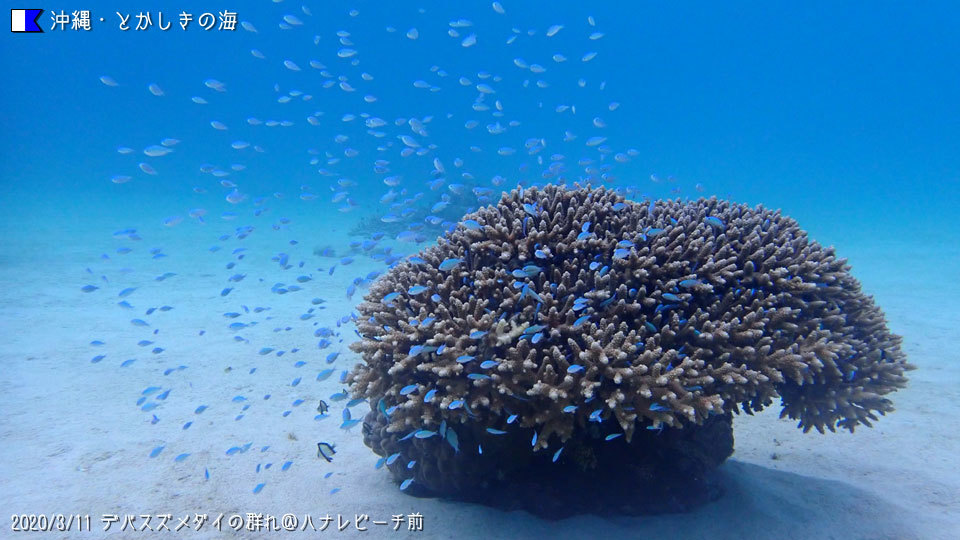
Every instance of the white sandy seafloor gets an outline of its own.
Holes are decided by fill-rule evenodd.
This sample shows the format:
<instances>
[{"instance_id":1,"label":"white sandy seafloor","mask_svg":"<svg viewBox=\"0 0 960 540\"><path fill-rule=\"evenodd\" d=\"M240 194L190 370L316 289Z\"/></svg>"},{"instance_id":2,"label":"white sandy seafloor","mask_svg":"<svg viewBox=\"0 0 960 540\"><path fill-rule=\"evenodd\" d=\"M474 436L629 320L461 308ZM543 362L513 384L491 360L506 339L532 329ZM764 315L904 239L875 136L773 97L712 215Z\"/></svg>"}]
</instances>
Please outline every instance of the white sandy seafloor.
<instances>
[{"instance_id":1,"label":"white sandy seafloor","mask_svg":"<svg viewBox=\"0 0 960 540\"><path fill-rule=\"evenodd\" d=\"M351 310L343 292L352 277L383 267L359 256L354 265L307 283L304 291L281 296L268 292L275 281L293 282L300 270L281 271L268 257L283 249L314 267L330 264L309 254L316 240L289 247L275 237L223 242L222 252L210 254L211 233L195 244L145 240L124 260L100 261L100 254L121 246L107 234L77 239L62 231L18 239L12 225L5 230L0 267L0 507L5 515L1 538L273 537L265 532L216 532L209 524L200 532L148 534L102 530L103 514L173 514L172 529L183 516L247 513L311 515L318 528L326 514L334 518L324 533L283 533L285 538L359 535L446 538L616 537L621 538L942 539L960 538L960 421L960 354L956 342L960 320L960 260L956 246L907 238L840 247L869 293L874 295L918 370L910 372L910 387L892 395L898 411L853 434L804 434L789 420L778 420L778 407L735 419L736 453L721 469L727 490L722 499L686 514L613 518L579 515L558 522L474 505L411 497L400 491L384 470L374 470L375 456L362 443L359 425L348 433L338 428L343 404L330 402L329 395L341 389L336 375L320 384L314 380L328 352L341 350L337 370L350 368L357 358L345 347L353 338L352 326L338 330L334 321ZM11 533L11 514L90 514L93 532ZM272 307L269 311L237 320L260 323L239 333L250 343L236 343L221 314L242 305ZM249 260L235 270L249 274L227 298L219 294L231 272L223 269L234 246L250 246ZM383 521L417 512L423 516L423 532L393 531L392 525L354 524L358 513ZM172 391L154 412L142 412L135 402L146 387L155 385ZM313 322L342 332L330 349L317 352ZM316 458L316 441L336 443L337 453L332 464ZM327 300L314 319L299 321L314 295ZM106 273L112 284L91 294L79 289ZM321 397L331 404L331 418L314 420L316 403ZM127 299L136 309L117 308L119 289L139 286ZM263 346L303 350L280 357L257 354ZM159 244L169 256L155 261L145 250ZM145 308L163 304L175 309L143 317ZM250 443L251 449L228 457L226 449ZM159 284L153 278L168 270L179 275ZM134 316L150 321L149 329L130 325ZM147 456L158 445L166 446L156 459ZM241 420L234 419L245 403L251 405ZM136 345L142 338L156 342L146 348ZM198 416L193 410L203 403L210 408ZM119 364L130 357L138 360L124 369ZM354 408L354 418L366 413L363 405ZM107 343L100 348L88 345L95 338ZM90 363L96 354L106 354L104 361ZM338 532L338 514L348 525ZM188 366L165 376L163 370ZM232 402L240 394L249 401Z\"/></svg>"}]
</instances>

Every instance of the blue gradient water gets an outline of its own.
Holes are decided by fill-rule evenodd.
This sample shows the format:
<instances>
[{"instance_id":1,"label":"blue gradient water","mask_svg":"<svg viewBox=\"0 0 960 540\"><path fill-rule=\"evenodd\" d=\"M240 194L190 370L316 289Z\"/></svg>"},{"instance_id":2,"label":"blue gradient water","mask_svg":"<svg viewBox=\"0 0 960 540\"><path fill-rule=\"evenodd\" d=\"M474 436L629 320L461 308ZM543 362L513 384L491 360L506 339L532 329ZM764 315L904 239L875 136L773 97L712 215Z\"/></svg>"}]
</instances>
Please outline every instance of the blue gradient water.
<instances>
[{"instance_id":1,"label":"blue gradient water","mask_svg":"<svg viewBox=\"0 0 960 540\"><path fill-rule=\"evenodd\" d=\"M106 16L91 32L50 31L42 35L4 35L4 115L2 176L5 196L17 214L76 207L81 219L106 213L83 211L104 203L113 214L150 196L157 214L182 212L185 207L208 202L184 189L200 181L198 162L232 159L224 142L247 137L269 148L269 153L249 162L243 185L252 193L283 190L322 180L306 164L306 147L332 146L331 136L347 129L337 119L344 112L366 111L390 120L398 116L456 114L447 131L436 127L433 138L458 137L461 144L440 146L440 156L463 155L466 143L517 147L526 136L556 136L566 129L586 135L591 117L601 115L610 125L604 131L615 148L635 147L640 154L615 172L622 183L634 183L655 195L649 174L674 175L688 196L697 182L711 192L780 208L837 241L844 237L834 231L855 230L886 238L957 227L944 219L957 192L957 94L960 78L952 63L958 49L951 3L929 4L921 11L889 4L854 7L825 3L795 8L742 4L672 8L641 3L590 6L529 2L498 15L485 4L424 3L425 15L408 3L317 5L303 27L285 31L276 27L282 15L300 8L289 3L234 6L241 20L253 21L260 32L118 31L114 4L74 6ZM454 79L483 69L505 77L496 94L513 117L531 120L502 140L461 129L476 91L459 87ZM167 135L184 141L156 179L135 172L135 159L114 153L117 144L140 148ZM327 64L335 74L369 71L377 78L355 94L314 88L323 78L306 64L313 57ZM510 64L517 55L545 66L550 88L540 91L518 87L522 78L537 79ZM450 20L471 18L480 43L467 50L445 34ZM361 52L359 69L334 56L337 30L346 29ZM277 105L272 84L314 92L315 102ZM445 91L433 94L411 86L415 79L430 80L432 64L449 71ZM269 129L244 125L243 118L272 116L298 121L292 129ZM478 179L498 173L519 180L509 161L474 165ZM539 30L538 36L504 45L512 27ZM200 83L211 76L227 83L228 92L216 95ZM137 175L132 185L116 186L103 181L123 172ZM206 122L217 117L230 122L230 133L213 133ZM323 126L316 130L302 119L317 109L325 112ZM577 117L551 112L558 103L580 104ZM155 98L145 90L150 81L160 84L168 96ZM155 12L164 4L146 2L124 8ZM549 40L542 33L555 22L568 27ZM421 27L421 38L413 42L401 36L411 26ZM122 86L106 88L96 78L108 73ZM601 53L591 63L580 63L577 57L591 49ZM216 98L203 108L188 101L192 95ZM286 57L298 62L304 71L292 72L280 64ZM563 66L548 57L559 50L571 58ZM376 104L363 104L359 97L368 92L379 97ZM595 43L585 39L591 29L607 34ZM603 110L610 100L624 103L614 114ZM251 47L263 49L267 61L251 57ZM599 21L596 30L586 26L587 13ZM582 76L590 82L585 90L572 84ZM568 160L587 154L579 144ZM371 170L358 162L354 176ZM354 18L346 13L355 6L362 13ZM530 107L543 101L542 115Z\"/></svg>"},{"instance_id":2,"label":"blue gradient water","mask_svg":"<svg viewBox=\"0 0 960 540\"><path fill-rule=\"evenodd\" d=\"M413 253L443 231L426 224L421 244L392 241L397 231L411 224L417 229L444 193L456 211L435 212L447 221L482 203L469 190L475 186L500 190L564 180L627 189L633 198L718 196L784 210L821 243L835 245L880 304L890 300L898 317L924 325L902 291L942 283L916 297L955 318L960 190L960 35L957 3L718 3L681 6L647 2L506 2L501 15L487 2L312 2L308 16L298 2L193 3L190 12L233 10L258 31L179 30L119 31L115 11L163 13L170 20L183 8L163 2L82 3L45 6L39 35L4 33L0 37L0 260L8 293L0 334L13 335L29 308L66 309L71 324L48 330L79 347L107 332L121 340L129 330L127 313L84 324L85 309L121 309L77 293L82 285L95 282L112 296L125 285L123 267L142 280L172 269L185 280L168 291L194 302L182 335L194 335L200 327L224 326L219 291L226 286L228 251L248 245L268 288L235 284L250 302L273 303L269 285L297 274L264 269L280 251L327 269L375 229L355 230L362 217L377 223L390 209L378 199L388 191L382 177L400 174L407 198L422 191L413 216L384 229L396 255ZM324 324L348 313L366 288L346 299L349 280L386 266L359 253L355 267L340 266L334 278L316 282L310 295L328 298L337 305ZM50 30L50 10L92 10L93 31ZM246 167L227 176L247 198L237 205L224 200L233 189L200 168L205 162L227 171L233 163ZM436 147L424 156L401 157L401 133ZM167 156L147 157L141 150L168 137L181 140ZM345 123L347 113L383 118L382 137L371 136L361 117ZM356 57L338 58L340 30L348 31ZM490 111L473 110L481 81L496 90L484 99ZM427 138L394 119L427 118ZM436 176L434 157L444 164L446 183L434 191L426 184ZM296 324L302 305L279 311L277 324ZM541 176L554 154L563 154L564 173ZM577 163L582 157L610 167L604 179ZM134 227L146 242L120 242L112 233ZM247 224L256 228L247 240L217 241ZM338 258L310 258L317 246L331 246ZM523 145L529 139L543 139L546 147L532 156ZM247 118L293 122L290 127L248 124ZM515 66L515 57L547 68L542 74ZM343 190L352 205L345 213L330 197ZM29 352L30 343L8 349L4 362ZM356 91L322 85L344 75ZM284 14L295 14L304 24L281 29ZM169 261L153 260L145 250L161 246ZM80 350L78 372L86 376L88 350ZM126 261L115 250L127 244L138 250ZM225 83L221 94L203 84L210 77ZM374 172L376 159L389 160L389 174ZM507 129L503 134L489 134L486 125L498 121ZM279 103L293 89L313 96ZM46 291L42 301L28 296L23 287ZM446 188L457 181L467 186L462 197ZM452 38L450 21L470 20ZM187 214L198 207L207 211L202 223ZM143 174L139 162L151 163L158 175ZM441 88L436 92L413 85L418 79ZM607 137L600 147L584 144L592 136ZM478 43L464 48L462 39L475 32ZM554 37L544 35L553 24L565 25ZM165 95L153 96L146 87L159 84ZM116 88L99 82L105 74L117 80ZM230 147L238 139L252 145L240 151ZM416 41L403 36L413 26L420 32ZM217 257L206 250L217 243L225 249ZM130 175L128 183L111 183L114 175ZM210 127L213 119L228 125L226 132ZM503 117L494 116L496 99L503 104ZM332 78L309 65L320 61ZM356 185L334 187L340 177ZM908 323L893 321L901 334ZM613 159L631 149L629 160ZM164 289L151 291L161 303ZM283 66L289 58L300 71ZM183 222L164 226L175 215Z\"/></svg>"}]
</instances>

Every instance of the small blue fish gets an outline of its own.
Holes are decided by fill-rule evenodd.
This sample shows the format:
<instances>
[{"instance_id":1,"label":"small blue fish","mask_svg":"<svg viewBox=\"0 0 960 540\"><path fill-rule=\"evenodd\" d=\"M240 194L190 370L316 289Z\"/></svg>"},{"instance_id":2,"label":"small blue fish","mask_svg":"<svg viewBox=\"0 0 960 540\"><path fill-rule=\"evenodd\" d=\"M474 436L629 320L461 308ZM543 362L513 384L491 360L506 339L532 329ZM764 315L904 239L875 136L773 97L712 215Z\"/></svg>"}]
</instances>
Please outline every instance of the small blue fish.
<instances>
[{"instance_id":1,"label":"small blue fish","mask_svg":"<svg viewBox=\"0 0 960 540\"><path fill-rule=\"evenodd\" d=\"M523 267L522 270L527 277L532 277L542 272L542 268L536 265L528 264Z\"/></svg>"},{"instance_id":2,"label":"small blue fish","mask_svg":"<svg viewBox=\"0 0 960 540\"><path fill-rule=\"evenodd\" d=\"M566 413L571 413L576 411L577 407L578 406L572 405L568 405L563 408L563 412Z\"/></svg>"},{"instance_id":3,"label":"small blue fish","mask_svg":"<svg viewBox=\"0 0 960 540\"><path fill-rule=\"evenodd\" d=\"M663 293L661 296L663 299L672 302L679 302L683 301L676 295L671 293Z\"/></svg>"},{"instance_id":4,"label":"small blue fish","mask_svg":"<svg viewBox=\"0 0 960 540\"><path fill-rule=\"evenodd\" d=\"M584 371L584 366L576 364L572 364L567 368L567 372L571 374L579 372Z\"/></svg>"},{"instance_id":5,"label":"small blue fish","mask_svg":"<svg viewBox=\"0 0 960 540\"><path fill-rule=\"evenodd\" d=\"M468 355L462 355L458 357L456 361L459 363L465 363L469 362L474 359L474 356Z\"/></svg>"},{"instance_id":6,"label":"small blue fish","mask_svg":"<svg viewBox=\"0 0 960 540\"><path fill-rule=\"evenodd\" d=\"M424 402L430 402L435 395L437 391L436 389L432 389L426 393L424 397Z\"/></svg>"},{"instance_id":7,"label":"small blue fish","mask_svg":"<svg viewBox=\"0 0 960 540\"><path fill-rule=\"evenodd\" d=\"M559 458L564 448L562 447L553 455L552 462L556 462Z\"/></svg>"},{"instance_id":8,"label":"small blue fish","mask_svg":"<svg viewBox=\"0 0 960 540\"><path fill-rule=\"evenodd\" d=\"M428 290L428 287L420 285L415 285L411 287L410 287L407 292L411 295L416 295Z\"/></svg>"},{"instance_id":9,"label":"small blue fish","mask_svg":"<svg viewBox=\"0 0 960 540\"><path fill-rule=\"evenodd\" d=\"M577 328L586 322L590 319L590 315L584 315L575 320L573 326L575 328Z\"/></svg>"},{"instance_id":10,"label":"small blue fish","mask_svg":"<svg viewBox=\"0 0 960 540\"><path fill-rule=\"evenodd\" d=\"M508 433L505 431L489 427L485 429L489 433L495 435L502 435Z\"/></svg>"},{"instance_id":11,"label":"small blue fish","mask_svg":"<svg viewBox=\"0 0 960 540\"><path fill-rule=\"evenodd\" d=\"M489 331L485 331L477 330L470 333L469 336L472 339L477 339L481 338L486 335Z\"/></svg>"},{"instance_id":12,"label":"small blue fish","mask_svg":"<svg viewBox=\"0 0 960 540\"><path fill-rule=\"evenodd\" d=\"M347 420L343 422L340 426L341 429L348 430L363 421L361 420L363 419L350 419L352 420Z\"/></svg>"},{"instance_id":13,"label":"small blue fish","mask_svg":"<svg viewBox=\"0 0 960 540\"><path fill-rule=\"evenodd\" d=\"M415 432L414 436L419 439L424 439L429 438L438 434L436 431L428 430L419 430Z\"/></svg>"},{"instance_id":14,"label":"small blue fish","mask_svg":"<svg viewBox=\"0 0 960 540\"><path fill-rule=\"evenodd\" d=\"M712 216L707 216L709 217L704 218L704 222L713 227L720 230L724 229L724 225L723 221L716 217Z\"/></svg>"},{"instance_id":15,"label":"small blue fish","mask_svg":"<svg viewBox=\"0 0 960 540\"><path fill-rule=\"evenodd\" d=\"M492 378L489 375L485 374L472 373L467 375L467 378L473 380L483 380Z\"/></svg>"},{"instance_id":16,"label":"small blue fish","mask_svg":"<svg viewBox=\"0 0 960 540\"><path fill-rule=\"evenodd\" d=\"M400 484L400 489L402 490L406 490L413 481L415 479L411 478L409 478L405 480Z\"/></svg>"},{"instance_id":17,"label":"small blue fish","mask_svg":"<svg viewBox=\"0 0 960 540\"><path fill-rule=\"evenodd\" d=\"M615 434L610 434L605 437L605 441L610 441L615 439L623 435L622 433L613 433Z\"/></svg>"},{"instance_id":18,"label":"small blue fish","mask_svg":"<svg viewBox=\"0 0 960 540\"><path fill-rule=\"evenodd\" d=\"M478 230L483 227L475 220L471 219L467 219L462 222L465 228L471 230Z\"/></svg>"},{"instance_id":19,"label":"small blue fish","mask_svg":"<svg viewBox=\"0 0 960 540\"><path fill-rule=\"evenodd\" d=\"M457 435L452 428L448 428L446 432L445 437L448 443L455 450L455 454L459 452L459 444Z\"/></svg>"},{"instance_id":20,"label":"small blue fish","mask_svg":"<svg viewBox=\"0 0 960 540\"><path fill-rule=\"evenodd\" d=\"M191 455L188 453L182 453L175 457L174 461L180 463L178 462L183 462L185 459Z\"/></svg>"},{"instance_id":21,"label":"small blue fish","mask_svg":"<svg viewBox=\"0 0 960 540\"><path fill-rule=\"evenodd\" d=\"M387 465L391 465L399 458L401 454L399 452L397 453L391 454L391 455L387 457L385 461Z\"/></svg>"},{"instance_id":22,"label":"small blue fish","mask_svg":"<svg viewBox=\"0 0 960 540\"><path fill-rule=\"evenodd\" d=\"M524 284L521 290L521 299L527 296L531 296L538 302L542 304L543 300L528 284Z\"/></svg>"},{"instance_id":23,"label":"small blue fish","mask_svg":"<svg viewBox=\"0 0 960 540\"><path fill-rule=\"evenodd\" d=\"M460 399L462 400L455 400L449 404L448 409L453 410L461 407L465 404L464 400Z\"/></svg>"},{"instance_id":24,"label":"small blue fish","mask_svg":"<svg viewBox=\"0 0 960 540\"><path fill-rule=\"evenodd\" d=\"M405 386L400 390L400 395L407 395L417 390L418 386L417 384L413 384Z\"/></svg>"},{"instance_id":25,"label":"small blue fish","mask_svg":"<svg viewBox=\"0 0 960 540\"><path fill-rule=\"evenodd\" d=\"M316 378L317 381L323 381L330 377L333 373L334 372L334 368L329 368L323 370L319 372Z\"/></svg>"},{"instance_id":26,"label":"small blue fish","mask_svg":"<svg viewBox=\"0 0 960 540\"><path fill-rule=\"evenodd\" d=\"M390 415L387 410L385 403L383 399L380 399L377 405L377 409L388 419L386 420L390 420Z\"/></svg>"},{"instance_id":27,"label":"small blue fish","mask_svg":"<svg viewBox=\"0 0 960 540\"><path fill-rule=\"evenodd\" d=\"M486 360L480 364L480 367L484 369L489 369L495 367L500 363L494 360Z\"/></svg>"},{"instance_id":28,"label":"small blue fish","mask_svg":"<svg viewBox=\"0 0 960 540\"><path fill-rule=\"evenodd\" d=\"M158 456L162 451L165 447L163 445L155 447L150 453L149 456L150 458L154 458Z\"/></svg>"},{"instance_id":29,"label":"small blue fish","mask_svg":"<svg viewBox=\"0 0 960 540\"><path fill-rule=\"evenodd\" d=\"M451 270L461 263L461 259L457 258L448 258L441 262L437 269L443 271L447 271Z\"/></svg>"},{"instance_id":30,"label":"small blue fish","mask_svg":"<svg viewBox=\"0 0 960 540\"><path fill-rule=\"evenodd\" d=\"M528 327L524 330L523 334L532 334L540 331L548 327L545 325L533 325Z\"/></svg>"},{"instance_id":31,"label":"small blue fish","mask_svg":"<svg viewBox=\"0 0 960 540\"><path fill-rule=\"evenodd\" d=\"M398 292L391 292L383 297L383 301L385 302L389 302L397 298L401 294Z\"/></svg>"},{"instance_id":32,"label":"small blue fish","mask_svg":"<svg viewBox=\"0 0 960 540\"><path fill-rule=\"evenodd\" d=\"M209 406L203 405L199 406L195 409L195 414L200 414L205 411L208 407Z\"/></svg>"},{"instance_id":33,"label":"small blue fish","mask_svg":"<svg viewBox=\"0 0 960 540\"><path fill-rule=\"evenodd\" d=\"M630 250L625 248L618 248L614 250L614 255L613 253L614 258L625 258L629 256Z\"/></svg>"},{"instance_id":34,"label":"small blue fish","mask_svg":"<svg viewBox=\"0 0 960 540\"><path fill-rule=\"evenodd\" d=\"M265 485L265 483L259 483L254 487L253 492L254 494L258 494L263 488Z\"/></svg>"},{"instance_id":35,"label":"small blue fish","mask_svg":"<svg viewBox=\"0 0 960 540\"><path fill-rule=\"evenodd\" d=\"M516 414L511 414L507 419L507 423L510 424L512 424L518 417L518 415Z\"/></svg>"}]
</instances>

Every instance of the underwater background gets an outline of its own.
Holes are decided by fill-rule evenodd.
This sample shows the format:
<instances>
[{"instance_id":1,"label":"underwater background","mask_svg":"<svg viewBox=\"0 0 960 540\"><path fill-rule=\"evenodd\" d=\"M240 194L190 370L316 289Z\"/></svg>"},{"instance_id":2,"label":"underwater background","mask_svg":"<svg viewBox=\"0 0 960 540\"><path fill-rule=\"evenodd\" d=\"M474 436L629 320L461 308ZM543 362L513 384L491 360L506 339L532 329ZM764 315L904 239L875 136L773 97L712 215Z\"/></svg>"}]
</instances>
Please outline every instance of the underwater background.
<instances>
[{"instance_id":1,"label":"underwater background","mask_svg":"<svg viewBox=\"0 0 960 540\"><path fill-rule=\"evenodd\" d=\"M91 515L91 532L43 533L52 537L126 538L116 527L103 532L104 514L308 514L353 520L340 534L503 537L842 538L955 538L960 531L957 332L960 295L960 91L958 6L951 2L803 3L503 2L284 2L172 5L161 2L44 5L40 34L4 33L0 41L0 205L0 462L4 469L0 506L12 515ZM402 258L430 245L467 212L498 201L502 191L551 183L604 185L634 200L715 196L784 211L821 244L834 246L885 313L916 369L907 388L891 396L898 410L854 434L804 434L770 409L734 420L736 453L720 469L727 489L721 499L686 514L610 518L577 513L559 522L452 501L412 498L391 481L355 429L341 429L340 375L360 360L347 346L357 339L351 318L371 282ZM90 9L92 30L51 29L50 14ZM237 12L235 31L199 28L200 13ZM120 31L117 13L151 12L154 28ZM318 440L337 446L334 461L318 459ZM391 523L358 531L357 514ZM407 516L423 515L423 531L408 531ZM207 528L186 535L213 539L228 534ZM186 32L176 19L183 9L195 15ZM330 419L315 410L320 399L330 402ZM256 538L272 534L241 530L229 536ZM352 405L353 418L362 418L368 406ZM169 31L156 28L161 11Z\"/></svg>"}]
</instances>

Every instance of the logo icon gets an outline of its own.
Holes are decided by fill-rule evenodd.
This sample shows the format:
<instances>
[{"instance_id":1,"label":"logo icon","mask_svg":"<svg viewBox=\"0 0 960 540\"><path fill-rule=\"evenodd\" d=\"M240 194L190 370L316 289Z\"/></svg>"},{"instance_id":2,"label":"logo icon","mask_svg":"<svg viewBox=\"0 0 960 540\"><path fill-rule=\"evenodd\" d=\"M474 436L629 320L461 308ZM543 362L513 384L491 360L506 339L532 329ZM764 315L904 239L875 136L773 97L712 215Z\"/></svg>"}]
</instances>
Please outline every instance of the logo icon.
<instances>
[{"instance_id":1,"label":"logo icon","mask_svg":"<svg viewBox=\"0 0 960 540\"><path fill-rule=\"evenodd\" d=\"M20 33L44 33L43 29L36 23L43 12L43 9L11 9L11 32Z\"/></svg>"}]
</instances>

